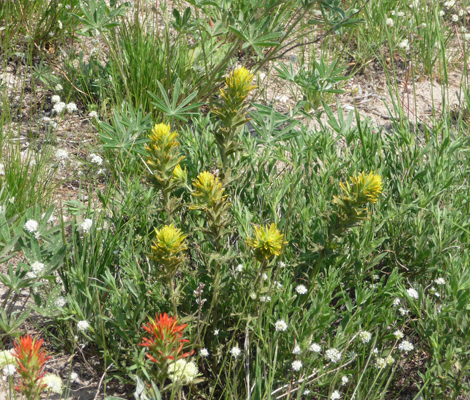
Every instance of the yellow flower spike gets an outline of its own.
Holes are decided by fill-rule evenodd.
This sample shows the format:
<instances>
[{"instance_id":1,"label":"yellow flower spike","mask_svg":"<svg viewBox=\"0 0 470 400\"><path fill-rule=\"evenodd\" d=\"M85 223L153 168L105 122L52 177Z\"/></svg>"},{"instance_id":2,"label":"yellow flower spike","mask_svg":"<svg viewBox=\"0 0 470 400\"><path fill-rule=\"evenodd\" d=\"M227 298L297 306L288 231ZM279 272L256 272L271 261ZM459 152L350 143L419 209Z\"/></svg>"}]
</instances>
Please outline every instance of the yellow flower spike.
<instances>
[{"instance_id":1,"label":"yellow flower spike","mask_svg":"<svg viewBox=\"0 0 470 400\"><path fill-rule=\"evenodd\" d=\"M219 201L225 199L226 195L225 197L223 194L225 190L222 186L223 185L219 182L219 178L217 178L209 172L205 171L200 173L194 182L193 185L195 189L192 193L193 196L199 199L199 201L205 205L210 206Z\"/></svg>"},{"instance_id":2,"label":"yellow flower spike","mask_svg":"<svg viewBox=\"0 0 470 400\"><path fill-rule=\"evenodd\" d=\"M251 84L253 79L253 75L244 67L240 67L235 70L231 72L229 76L226 79L226 84L229 91L234 94L236 93L239 97L244 99L249 93L249 92L254 89L258 87ZM225 93L221 90L222 98Z\"/></svg>"},{"instance_id":3,"label":"yellow flower spike","mask_svg":"<svg viewBox=\"0 0 470 400\"><path fill-rule=\"evenodd\" d=\"M255 256L259 261L267 260L275 256L279 256L281 253L282 247L284 243L283 236L277 228L273 222L269 227L255 226L255 237L248 238L246 242L249 246L253 248Z\"/></svg>"},{"instance_id":4,"label":"yellow flower spike","mask_svg":"<svg viewBox=\"0 0 470 400\"><path fill-rule=\"evenodd\" d=\"M355 203L354 206L360 206L369 203L375 204L377 201L379 196L382 192L382 180L380 176L371 172L366 176L364 171L360 174L350 178L352 184L346 183L347 184L340 183L341 189L344 193L343 201Z\"/></svg>"},{"instance_id":5,"label":"yellow flower spike","mask_svg":"<svg viewBox=\"0 0 470 400\"><path fill-rule=\"evenodd\" d=\"M178 164L173 171L172 176L173 174L173 180L181 184L182 185L186 185L187 179L187 172L186 168L183 170L180 165L181 164Z\"/></svg>"},{"instance_id":6,"label":"yellow flower spike","mask_svg":"<svg viewBox=\"0 0 470 400\"><path fill-rule=\"evenodd\" d=\"M176 228L172 225L166 225L159 230L155 229L156 237L151 247L152 251L151 259L167 268L167 273L172 273L184 260L184 252L187 248L184 241L187 235L182 234L181 230Z\"/></svg>"}]
</instances>

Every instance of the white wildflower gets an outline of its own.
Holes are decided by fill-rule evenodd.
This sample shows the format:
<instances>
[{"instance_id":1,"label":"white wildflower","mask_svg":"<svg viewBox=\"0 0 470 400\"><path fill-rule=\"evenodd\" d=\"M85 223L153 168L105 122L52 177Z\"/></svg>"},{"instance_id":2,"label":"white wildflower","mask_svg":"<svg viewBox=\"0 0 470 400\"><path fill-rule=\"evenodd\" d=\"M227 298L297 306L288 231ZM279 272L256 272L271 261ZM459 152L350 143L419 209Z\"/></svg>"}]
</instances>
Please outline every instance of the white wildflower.
<instances>
[{"instance_id":1,"label":"white wildflower","mask_svg":"<svg viewBox=\"0 0 470 400\"><path fill-rule=\"evenodd\" d=\"M208 357L209 355L209 353L207 349L206 348L202 348L200 351L200 355L203 357Z\"/></svg>"},{"instance_id":2,"label":"white wildflower","mask_svg":"<svg viewBox=\"0 0 470 400\"><path fill-rule=\"evenodd\" d=\"M338 390L335 390L331 395L330 399L333 400L339 400L341 398L341 394L340 393Z\"/></svg>"},{"instance_id":3,"label":"white wildflower","mask_svg":"<svg viewBox=\"0 0 470 400\"><path fill-rule=\"evenodd\" d=\"M80 383L80 379L78 374L76 372L72 372L70 376L70 382L75 383Z\"/></svg>"},{"instance_id":4,"label":"white wildflower","mask_svg":"<svg viewBox=\"0 0 470 400\"><path fill-rule=\"evenodd\" d=\"M386 25L391 26L389 27L393 27L394 26L394 22L393 19L389 18L387 18L386 21Z\"/></svg>"},{"instance_id":5,"label":"white wildflower","mask_svg":"<svg viewBox=\"0 0 470 400\"><path fill-rule=\"evenodd\" d=\"M55 393L60 394L62 393L62 380L59 376L54 374L48 373L42 379L42 384L44 384L47 386L46 390L49 390Z\"/></svg>"},{"instance_id":6,"label":"white wildflower","mask_svg":"<svg viewBox=\"0 0 470 400\"><path fill-rule=\"evenodd\" d=\"M24 226L24 229L29 232L32 233L36 232L38 230L39 226L38 222L32 219L26 222Z\"/></svg>"},{"instance_id":7,"label":"white wildflower","mask_svg":"<svg viewBox=\"0 0 470 400\"><path fill-rule=\"evenodd\" d=\"M16 362L16 358L15 358L10 350L3 350L1 351L0 352L0 368L2 368L7 365L10 364L12 364Z\"/></svg>"},{"instance_id":8,"label":"white wildflower","mask_svg":"<svg viewBox=\"0 0 470 400\"><path fill-rule=\"evenodd\" d=\"M169 377L173 382L177 382L181 384L189 384L200 374L196 365L193 361L187 361L183 359L179 359L168 366Z\"/></svg>"},{"instance_id":9,"label":"white wildflower","mask_svg":"<svg viewBox=\"0 0 470 400\"><path fill-rule=\"evenodd\" d=\"M373 349L373 353L376 357L378 354L378 348L377 347Z\"/></svg>"},{"instance_id":10,"label":"white wildflower","mask_svg":"<svg viewBox=\"0 0 470 400\"><path fill-rule=\"evenodd\" d=\"M457 14L453 14L451 17L452 21L454 22L458 22L459 18Z\"/></svg>"},{"instance_id":11,"label":"white wildflower","mask_svg":"<svg viewBox=\"0 0 470 400\"><path fill-rule=\"evenodd\" d=\"M366 343L370 342L372 336L370 332L365 331L361 331L359 334L359 338L362 342L362 343L366 344Z\"/></svg>"},{"instance_id":12,"label":"white wildflower","mask_svg":"<svg viewBox=\"0 0 470 400\"><path fill-rule=\"evenodd\" d=\"M60 114L63 112L66 107L66 104L63 102L59 102L54 105L53 110L55 113Z\"/></svg>"},{"instance_id":13,"label":"white wildflower","mask_svg":"<svg viewBox=\"0 0 470 400\"><path fill-rule=\"evenodd\" d=\"M409 40L407 39L405 39L401 41L398 45L398 47L403 49L405 50L409 50L410 46L409 48Z\"/></svg>"},{"instance_id":14,"label":"white wildflower","mask_svg":"<svg viewBox=\"0 0 470 400\"><path fill-rule=\"evenodd\" d=\"M241 353L241 351L238 346L233 347L230 351L230 352L234 358L237 358Z\"/></svg>"},{"instance_id":15,"label":"white wildflower","mask_svg":"<svg viewBox=\"0 0 470 400\"><path fill-rule=\"evenodd\" d=\"M58 21L59 29L63 30L61 29L63 29L63 25L61 21L59 19Z\"/></svg>"},{"instance_id":16,"label":"white wildflower","mask_svg":"<svg viewBox=\"0 0 470 400\"><path fill-rule=\"evenodd\" d=\"M83 320L78 322L77 327L78 331L84 331L88 330L90 326L88 322L89 321Z\"/></svg>"},{"instance_id":17,"label":"white wildflower","mask_svg":"<svg viewBox=\"0 0 470 400\"><path fill-rule=\"evenodd\" d=\"M63 308L66 304L67 301L65 297L61 296L57 298L54 303L56 307Z\"/></svg>"},{"instance_id":18,"label":"white wildflower","mask_svg":"<svg viewBox=\"0 0 470 400\"><path fill-rule=\"evenodd\" d=\"M301 353L302 351L299 345L296 345L293 350L292 353L297 355Z\"/></svg>"},{"instance_id":19,"label":"white wildflower","mask_svg":"<svg viewBox=\"0 0 470 400\"><path fill-rule=\"evenodd\" d=\"M58 149L55 154L56 158L60 160L64 160L68 158L68 152L64 149Z\"/></svg>"},{"instance_id":20,"label":"white wildflower","mask_svg":"<svg viewBox=\"0 0 470 400\"><path fill-rule=\"evenodd\" d=\"M400 10L397 14L398 17L404 17L405 16L405 12L401 11Z\"/></svg>"},{"instance_id":21,"label":"white wildflower","mask_svg":"<svg viewBox=\"0 0 470 400\"><path fill-rule=\"evenodd\" d=\"M396 361L395 360L390 354L385 360L385 361L389 366L394 365L392 364Z\"/></svg>"},{"instance_id":22,"label":"white wildflower","mask_svg":"<svg viewBox=\"0 0 470 400\"><path fill-rule=\"evenodd\" d=\"M419 297L419 295L417 291L413 288L409 288L408 290L407 288L407 292L410 297L414 299L418 299Z\"/></svg>"},{"instance_id":23,"label":"white wildflower","mask_svg":"<svg viewBox=\"0 0 470 400\"><path fill-rule=\"evenodd\" d=\"M275 330L278 331L283 331L283 332L287 330L287 324L284 320L280 319L275 324Z\"/></svg>"},{"instance_id":24,"label":"white wildflower","mask_svg":"<svg viewBox=\"0 0 470 400\"><path fill-rule=\"evenodd\" d=\"M293 361L292 365L292 369L295 371L299 371L302 367L303 366L301 361L300 360L297 360Z\"/></svg>"},{"instance_id":25,"label":"white wildflower","mask_svg":"<svg viewBox=\"0 0 470 400\"><path fill-rule=\"evenodd\" d=\"M385 367L386 365L386 360L383 358L380 357L376 359L376 365L375 363L376 368L381 369Z\"/></svg>"},{"instance_id":26,"label":"white wildflower","mask_svg":"<svg viewBox=\"0 0 470 400\"><path fill-rule=\"evenodd\" d=\"M414 348L413 344L408 341L405 340L401 342L398 347L400 351L407 352L412 351Z\"/></svg>"},{"instance_id":27,"label":"white wildflower","mask_svg":"<svg viewBox=\"0 0 470 400\"><path fill-rule=\"evenodd\" d=\"M342 386L346 385L349 381L349 378L346 376L342 376Z\"/></svg>"},{"instance_id":28,"label":"white wildflower","mask_svg":"<svg viewBox=\"0 0 470 400\"><path fill-rule=\"evenodd\" d=\"M303 295L303 294L307 293L308 290L307 289L304 285L298 285L295 289L298 294Z\"/></svg>"},{"instance_id":29,"label":"white wildflower","mask_svg":"<svg viewBox=\"0 0 470 400\"><path fill-rule=\"evenodd\" d=\"M55 87L56 92L57 91L61 91L63 90L63 86L61 84L57 84ZM60 102L60 97L59 100Z\"/></svg>"},{"instance_id":30,"label":"white wildflower","mask_svg":"<svg viewBox=\"0 0 470 400\"><path fill-rule=\"evenodd\" d=\"M462 17L465 13L465 12L462 8L458 13L459 17Z\"/></svg>"},{"instance_id":31,"label":"white wildflower","mask_svg":"<svg viewBox=\"0 0 470 400\"><path fill-rule=\"evenodd\" d=\"M340 352L335 348L331 348L331 349L326 350L325 355L326 358L330 361L334 363L338 363L340 361L342 356Z\"/></svg>"},{"instance_id":32,"label":"white wildflower","mask_svg":"<svg viewBox=\"0 0 470 400\"><path fill-rule=\"evenodd\" d=\"M8 364L3 367L3 373L6 377L15 375L15 374L17 370L15 365L13 364Z\"/></svg>"},{"instance_id":33,"label":"white wildflower","mask_svg":"<svg viewBox=\"0 0 470 400\"><path fill-rule=\"evenodd\" d=\"M308 389L307 389L303 391L303 395L305 395L305 396L310 394L310 390Z\"/></svg>"},{"instance_id":34,"label":"white wildflower","mask_svg":"<svg viewBox=\"0 0 470 400\"><path fill-rule=\"evenodd\" d=\"M243 272L243 266L244 265L240 264L236 267L236 271L239 272Z\"/></svg>"},{"instance_id":35,"label":"white wildflower","mask_svg":"<svg viewBox=\"0 0 470 400\"><path fill-rule=\"evenodd\" d=\"M101 165L103 161L103 159L99 156L93 153L89 155L90 161L90 162L94 164Z\"/></svg>"},{"instance_id":36,"label":"white wildflower","mask_svg":"<svg viewBox=\"0 0 470 400\"><path fill-rule=\"evenodd\" d=\"M1 214L5 213L6 209L5 211L5 206L4 208L1 204L0 207L0 214Z\"/></svg>"},{"instance_id":37,"label":"white wildflower","mask_svg":"<svg viewBox=\"0 0 470 400\"><path fill-rule=\"evenodd\" d=\"M265 273L263 273L262 276L262 278L264 281L268 279L268 275Z\"/></svg>"},{"instance_id":38,"label":"white wildflower","mask_svg":"<svg viewBox=\"0 0 470 400\"><path fill-rule=\"evenodd\" d=\"M0 175L5 175L5 167L3 163L0 163Z\"/></svg>"},{"instance_id":39,"label":"white wildflower","mask_svg":"<svg viewBox=\"0 0 470 400\"><path fill-rule=\"evenodd\" d=\"M264 303L269 302L271 301L271 297L269 296L261 296L260 299L260 301Z\"/></svg>"},{"instance_id":40,"label":"white wildflower","mask_svg":"<svg viewBox=\"0 0 470 400\"><path fill-rule=\"evenodd\" d=\"M217 330L214 330L214 335L217 336L219 335L219 329L215 329Z\"/></svg>"},{"instance_id":41,"label":"white wildflower","mask_svg":"<svg viewBox=\"0 0 470 400\"><path fill-rule=\"evenodd\" d=\"M65 5L65 8L68 10L72 9L71 8L71 6L69 5Z\"/></svg>"},{"instance_id":42,"label":"white wildflower","mask_svg":"<svg viewBox=\"0 0 470 400\"><path fill-rule=\"evenodd\" d=\"M31 266L32 271L36 274L38 275L39 274L44 270L45 264L40 262L36 261Z\"/></svg>"},{"instance_id":43,"label":"white wildflower","mask_svg":"<svg viewBox=\"0 0 470 400\"><path fill-rule=\"evenodd\" d=\"M93 118L98 118L98 113L95 111L91 111L88 115L88 117Z\"/></svg>"},{"instance_id":44,"label":"white wildflower","mask_svg":"<svg viewBox=\"0 0 470 400\"><path fill-rule=\"evenodd\" d=\"M399 310L400 314L403 316L405 316L409 311L408 309L404 307L400 307Z\"/></svg>"},{"instance_id":45,"label":"white wildflower","mask_svg":"<svg viewBox=\"0 0 470 400\"><path fill-rule=\"evenodd\" d=\"M278 264L280 268L284 268L286 265L284 262L280 261Z\"/></svg>"},{"instance_id":46,"label":"white wildflower","mask_svg":"<svg viewBox=\"0 0 470 400\"><path fill-rule=\"evenodd\" d=\"M399 330L398 330L393 333L394 337L398 340L402 339L404 336L403 332Z\"/></svg>"},{"instance_id":47,"label":"white wildflower","mask_svg":"<svg viewBox=\"0 0 470 400\"><path fill-rule=\"evenodd\" d=\"M445 15L445 11L441 10L440 12L439 10L439 16L442 17Z\"/></svg>"},{"instance_id":48,"label":"white wildflower","mask_svg":"<svg viewBox=\"0 0 470 400\"><path fill-rule=\"evenodd\" d=\"M72 113L78 110L76 103L72 102L68 104L67 104L66 108L69 113Z\"/></svg>"},{"instance_id":49,"label":"white wildflower","mask_svg":"<svg viewBox=\"0 0 470 400\"><path fill-rule=\"evenodd\" d=\"M319 344L315 343L314 343L310 345L309 350L316 353L320 353L321 351L321 346Z\"/></svg>"},{"instance_id":50,"label":"white wildflower","mask_svg":"<svg viewBox=\"0 0 470 400\"><path fill-rule=\"evenodd\" d=\"M446 280L445 282L444 278L437 278L435 281L436 284L439 285L444 285L446 284Z\"/></svg>"},{"instance_id":51,"label":"white wildflower","mask_svg":"<svg viewBox=\"0 0 470 400\"><path fill-rule=\"evenodd\" d=\"M14 204L15 200L15 198L13 195L9 200L10 203L13 204Z\"/></svg>"},{"instance_id":52,"label":"white wildflower","mask_svg":"<svg viewBox=\"0 0 470 400\"><path fill-rule=\"evenodd\" d=\"M55 104L58 103L60 103L61 100L59 95L53 95L51 98L51 102Z\"/></svg>"},{"instance_id":53,"label":"white wildflower","mask_svg":"<svg viewBox=\"0 0 470 400\"><path fill-rule=\"evenodd\" d=\"M85 219L79 226L79 230L83 232L84 233L89 233L91 229L93 223L92 219Z\"/></svg>"}]
</instances>

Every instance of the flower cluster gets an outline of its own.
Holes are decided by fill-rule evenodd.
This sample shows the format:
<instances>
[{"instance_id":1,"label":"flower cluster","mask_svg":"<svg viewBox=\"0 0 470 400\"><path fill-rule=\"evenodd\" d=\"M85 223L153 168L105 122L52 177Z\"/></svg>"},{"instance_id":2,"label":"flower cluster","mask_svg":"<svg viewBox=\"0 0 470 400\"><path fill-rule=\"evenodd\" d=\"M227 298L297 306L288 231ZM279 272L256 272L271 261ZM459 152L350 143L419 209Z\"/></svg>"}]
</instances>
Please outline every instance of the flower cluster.
<instances>
[{"instance_id":1,"label":"flower cluster","mask_svg":"<svg viewBox=\"0 0 470 400\"><path fill-rule=\"evenodd\" d=\"M255 226L255 237L248 238L246 242L254 251L255 258L260 261L266 261L275 256L280 256L283 244L288 243L283 240L284 235L280 233L275 224L271 224L269 227Z\"/></svg>"},{"instance_id":2,"label":"flower cluster","mask_svg":"<svg viewBox=\"0 0 470 400\"><path fill-rule=\"evenodd\" d=\"M184 252L187 248L184 241L187 236L182 234L181 230L176 228L172 225L166 225L159 230L155 229L156 237L151 247L152 251L151 258L163 267L165 274L171 277L175 274L178 268L184 261Z\"/></svg>"},{"instance_id":3,"label":"flower cluster","mask_svg":"<svg viewBox=\"0 0 470 400\"><path fill-rule=\"evenodd\" d=\"M169 377L174 383L182 385L185 384L189 384L193 382L195 378L200 374L196 365L193 361L187 361L183 359L180 359L168 365L168 369Z\"/></svg>"}]
</instances>

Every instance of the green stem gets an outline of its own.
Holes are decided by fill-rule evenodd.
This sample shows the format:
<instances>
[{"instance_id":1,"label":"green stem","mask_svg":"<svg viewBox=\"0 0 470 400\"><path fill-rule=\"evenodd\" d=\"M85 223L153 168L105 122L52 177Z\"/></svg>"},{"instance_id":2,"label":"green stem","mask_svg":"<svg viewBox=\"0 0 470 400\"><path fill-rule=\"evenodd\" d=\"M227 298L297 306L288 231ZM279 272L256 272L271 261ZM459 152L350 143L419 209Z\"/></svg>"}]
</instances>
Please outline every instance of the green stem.
<instances>
[{"instance_id":1,"label":"green stem","mask_svg":"<svg viewBox=\"0 0 470 400\"><path fill-rule=\"evenodd\" d=\"M175 290L174 286L175 284L174 279L174 275L173 275L170 280L170 293L171 301L173 306L174 318L177 318L177 300L175 294Z\"/></svg>"}]
</instances>

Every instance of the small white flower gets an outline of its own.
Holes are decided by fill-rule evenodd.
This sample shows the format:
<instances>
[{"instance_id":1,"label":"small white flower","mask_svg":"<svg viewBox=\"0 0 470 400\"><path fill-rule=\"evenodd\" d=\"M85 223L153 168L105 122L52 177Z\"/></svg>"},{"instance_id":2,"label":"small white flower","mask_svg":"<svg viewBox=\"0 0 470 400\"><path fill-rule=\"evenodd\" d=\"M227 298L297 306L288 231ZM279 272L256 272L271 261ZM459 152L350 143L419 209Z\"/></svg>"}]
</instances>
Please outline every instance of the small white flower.
<instances>
[{"instance_id":1,"label":"small white flower","mask_svg":"<svg viewBox=\"0 0 470 400\"><path fill-rule=\"evenodd\" d=\"M60 103L61 100L59 95L53 95L51 98L51 102L55 104L58 103Z\"/></svg>"},{"instance_id":2,"label":"small white flower","mask_svg":"<svg viewBox=\"0 0 470 400\"><path fill-rule=\"evenodd\" d=\"M0 214L3 214L5 212L5 208L1 205L0 206Z\"/></svg>"},{"instance_id":3,"label":"small white flower","mask_svg":"<svg viewBox=\"0 0 470 400\"><path fill-rule=\"evenodd\" d=\"M446 283L446 281L442 278L437 278L435 281L436 284L439 285L445 285Z\"/></svg>"},{"instance_id":4,"label":"small white flower","mask_svg":"<svg viewBox=\"0 0 470 400\"><path fill-rule=\"evenodd\" d=\"M349 378L346 376L342 376L342 386L346 385L349 381Z\"/></svg>"},{"instance_id":5,"label":"small white flower","mask_svg":"<svg viewBox=\"0 0 470 400\"><path fill-rule=\"evenodd\" d=\"M61 394L62 392L62 380L59 376L54 374L48 373L42 379L42 384L44 384L48 387L46 389L51 391L55 393Z\"/></svg>"},{"instance_id":6,"label":"small white flower","mask_svg":"<svg viewBox=\"0 0 470 400\"><path fill-rule=\"evenodd\" d=\"M366 344L366 343L370 342L372 336L370 332L365 331L361 331L359 334L359 338L362 342L362 343Z\"/></svg>"},{"instance_id":7,"label":"small white flower","mask_svg":"<svg viewBox=\"0 0 470 400\"><path fill-rule=\"evenodd\" d=\"M262 274L262 278L265 282L268 278L268 275L265 273Z\"/></svg>"},{"instance_id":8,"label":"small white flower","mask_svg":"<svg viewBox=\"0 0 470 400\"><path fill-rule=\"evenodd\" d=\"M275 330L277 331L281 331L283 332L287 330L287 324L284 320L280 319L275 324Z\"/></svg>"},{"instance_id":9,"label":"small white flower","mask_svg":"<svg viewBox=\"0 0 470 400\"><path fill-rule=\"evenodd\" d=\"M310 394L310 390L309 389L305 389L307 390L304 390L303 395L305 395L305 396Z\"/></svg>"},{"instance_id":10,"label":"small white flower","mask_svg":"<svg viewBox=\"0 0 470 400\"><path fill-rule=\"evenodd\" d=\"M55 300L55 303L54 303L56 307L63 308L65 305L67 301L62 295Z\"/></svg>"},{"instance_id":11,"label":"small white flower","mask_svg":"<svg viewBox=\"0 0 470 400\"><path fill-rule=\"evenodd\" d=\"M260 299L260 301L264 303L269 302L271 301L271 297L269 296L261 296Z\"/></svg>"},{"instance_id":12,"label":"small white flower","mask_svg":"<svg viewBox=\"0 0 470 400\"><path fill-rule=\"evenodd\" d=\"M276 285L278 290L282 289L282 284L280 282L274 281L274 285Z\"/></svg>"},{"instance_id":13,"label":"small white flower","mask_svg":"<svg viewBox=\"0 0 470 400\"><path fill-rule=\"evenodd\" d=\"M393 19L389 18L387 18L386 21L386 25L391 26L389 27L393 27L394 26L394 22Z\"/></svg>"},{"instance_id":14,"label":"small white flower","mask_svg":"<svg viewBox=\"0 0 470 400\"><path fill-rule=\"evenodd\" d=\"M402 316L405 316L408 312L409 310L404 307L400 307L402 308L399 308L399 311Z\"/></svg>"},{"instance_id":15,"label":"small white flower","mask_svg":"<svg viewBox=\"0 0 470 400\"><path fill-rule=\"evenodd\" d=\"M301 346L296 345L293 350L292 353L298 355L296 354L300 354L302 351L300 347Z\"/></svg>"},{"instance_id":16,"label":"small white flower","mask_svg":"<svg viewBox=\"0 0 470 400\"><path fill-rule=\"evenodd\" d=\"M464 39L468 41L470 40L470 34L464 34Z\"/></svg>"},{"instance_id":17,"label":"small white flower","mask_svg":"<svg viewBox=\"0 0 470 400\"><path fill-rule=\"evenodd\" d=\"M385 367L386 365L386 360L383 358L380 357L376 359L376 365L375 363L376 368L381 369Z\"/></svg>"},{"instance_id":18,"label":"small white flower","mask_svg":"<svg viewBox=\"0 0 470 400\"><path fill-rule=\"evenodd\" d=\"M32 271L36 274L38 275L39 274L43 271L45 266L44 264L37 261L31 265L31 267Z\"/></svg>"},{"instance_id":19,"label":"small white flower","mask_svg":"<svg viewBox=\"0 0 470 400\"><path fill-rule=\"evenodd\" d=\"M83 232L84 233L89 233L91 229L93 223L92 219L85 219L79 226L79 230Z\"/></svg>"},{"instance_id":20,"label":"small white flower","mask_svg":"<svg viewBox=\"0 0 470 400\"><path fill-rule=\"evenodd\" d=\"M3 369L3 373L6 377L15 375L15 374L17 370L15 365L13 364L6 364Z\"/></svg>"},{"instance_id":21,"label":"small white flower","mask_svg":"<svg viewBox=\"0 0 470 400\"><path fill-rule=\"evenodd\" d=\"M208 357L209 355L209 353L207 349L206 348L202 348L200 351L200 355L203 357Z\"/></svg>"},{"instance_id":22,"label":"small white flower","mask_svg":"<svg viewBox=\"0 0 470 400\"><path fill-rule=\"evenodd\" d=\"M34 272L30 271L28 272L27 272L26 276L31 279L33 279L37 277L37 276Z\"/></svg>"},{"instance_id":23,"label":"small white flower","mask_svg":"<svg viewBox=\"0 0 470 400\"><path fill-rule=\"evenodd\" d=\"M48 34L51 38L52 36L53 38L54 34L53 32L49 32Z\"/></svg>"},{"instance_id":24,"label":"small white flower","mask_svg":"<svg viewBox=\"0 0 470 400\"><path fill-rule=\"evenodd\" d=\"M62 91L63 89L62 85L61 84L57 84L55 87L55 90L58 91ZM60 97L59 100L60 102ZM58 95L57 97L59 97Z\"/></svg>"},{"instance_id":25,"label":"small white flower","mask_svg":"<svg viewBox=\"0 0 470 400\"><path fill-rule=\"evenodd\" d=\"M408 290L407 288L407 292L410 297L414 299L419 299L419 295L417 291L413 288L409 288Z\"/></svg>"},{"instance_id":26,"label":"small white flower","mask_svg":"<svg viewBox=\"0 0 470 400\"><path fill-rule=\"evenodd\" d=\"M277 96L276 99L277 100L283 103L288 103L286 102L290 99L285 95L281 95L283 96Z\"/></svg>"},{"instance_id":27,"label":"small white flower","mask_svg":"<svg viewBox=\"0 0 470 400\"><path fill-rule=\"evenodd\" d=\"M63 25L61 21L59 19L58 21L59 29L63 29Z\"/></svg>"},{"instance_id":28,"label":"small white flower","mask_svg":"<svg viewBox=\"0 0 470 400\"><path fill-rule=\"evenodd\" d=\"M54 105L53 110L55 113L60 114L63 112L66 107L66 104L63 102L59 102Z\"/></svg>"},{"instance_id":29,"label":"small white flower","mask_svg":"<svg viewBox=\"0 0 470 400\"><path fill-rule=\"evenodd\" d=\"M72 103L67 104L66 108L69 113L72 113L78 110L77 106L74 102L70 102Z\"/></svg>"},{"instance_id":30,"label":"small white flower","mask_svg":"<svg viewBox=\"0 0 470 400\"><path fill-rule=\"evenodd\" d=\"M88 115L88 117L93 118L98 118L98 113L95 111L91 111Z\"/></svg>"},{"instance_id":31,"label":"small white flower","mask_svg":"<svg viewBox=\"0 0 470 400\"><path fill-rule=\"evenodd\" d=\"M215 330L214 331L214 335L217 336L219 335L219 330L217 329Z\"/></svg>"},{"instance_id":32,"label":"small white flower","mask_svg":"<svg viewBox=\"0 0 470 400\"><path fill-rule=\"evenodd\" d=\"M0 175L5 175L5 167L3 163L0 163Z\"/></svg>"},{"instance_id":33,"label":"small white flower","mask_svg":"<svg viewBox=\"0 0 470 400\"><path fill-rule=\"evenodd\" d=\"M77 327L78 331L86 331L90 326L88 322L89 321L83 320L78 322Z\"/></svg>"},{"instance_id":34,"label":"small white flower","mask_svg":"<svg viewBox=\"0 0 470 400\"><path fill-rule=\"evenodd\" d=\"M442 17L445 15L445 11L441 10L440 12L439 10L439 16Z\"/></svg>"},{"instance_id":35,"label":"small white flower","mask_svg":"<svg viewBox=\"0 0 470 400\"><path fill-rule=\"evenodd\" d=\"M240 264L236 267L236 271L239 272L243 272L243 266L244 265Z\"/></svg>"},{"instance_id":36,"label":"small white flower","mask_svg":"<svg viewBox=\"0 0 470 400\"><path fill-rule=\"evenodd\" d=\"M320 345L316 343L314 343L310 345L309 350L316 353L320 353L321 351L322 350Z\"/></svg>"},{"instance_id":37,"label":"small white flower","mask_svg":"<svg viewBox=\"0 0 470 400\"><path fill-rule=\"evenodd\" d=\"M453 14L451 17L452 21L454 22L458 22L459 18L457 14Z\"/></svg>"},{"instance_id":38,"label":"small white flower","mask_svg":"<svg viewBox=\"0 0 470 400\"><path fill-rule=\"evenodd\" d=\"M407 39L405 39L401 41L398 45L398 47L403 49L405 50L409 50L409 40Z\"/></svg>"},{"instance_id":39,"label":"small white flower","mask_svg":"<svg viewBox=\"0 0 470 400\"><path fill-rule=\"evenodd\" d=\"M71 6L69 5L65 5L65 8L68 10L72 9L71 8Z\"/></svg>"},{"instance_id":40,"label":"small white flower","mask_svg":"<svg viewBox=\"0 0 470 400\"><path fill-rule=\"evenodd\" d=\"M280 261L278 264L280 268L284 268L286 265L284 262Z\"/></svg>"},{"instance_id":41,"label":"small white flower","mask_svg":"<svg viewBox=\"0 0 470 400\"><path fill-rule=\"evenodd\" d=\"M241 354L241 350L237 347L239 346L237 346L233 347L230 351L230 352L234 358L236 358Z\"/></svg>"},{"instance_id":42,"label":"small white flower","mask_svg":"<svg viewBox=\"0 0 470 400\"><path fill-rule=\"evenodd\" d=\"M303 366L301 361L300 360L297 360L293 361L292 365L292 369L295 371L299 371L302 367Z\"/></svg>"},{"instance_id":43,"label":"small white flower","mask_svg":"<svg viewBox=\"0 0 470 400\"><path fill-rule=\"evenodd\" d=\"M103 159L99 156L93 153L89 155L90 161L90 162L94 164L101 165L103 161Z\"/></svg>"},{"instance_id":44,"label":"small white flower","mask_svg":"<svg viewBox=\"0 0 470 400\"><path fill-rule=\"evenodd\" d=\"M335 390L331 395L330 399L333 400L339 400L341 398L341 394L340 393L338 390Z\"/></svg>"},{"instance_id":45,"label":"small white flower","mask_svg":"<svg viewBox=\"0 0 470 400\"><path fill-rule=\"evenodd\" d=\"M55 154L56 158L60 160L64 160L68 158L68 152L64 149L58 149Z\"/></svg>"},{"instance_id":46,"label":"small white flower","mask_svg":"<svg viewBox=\"0 0 470 400\"><path fill-rule=\"evenodd\" d=\"M70 376L70 382L75 383L80 383L79 375L75 372L72 372Z\"/></svg>"},{"instance_id":47,"label":"small white flower","mask_svg":"<svg viewBox=\"0 0 470 400\"><path fill-rule=\"evenodd\" d=\"M405 12L401 11L397 13L397 16L400 17L404 17L405 16Z\"/></svg>"},{"instance_id":48,"label":"small white flower","mask_svg":"<svg viewBox=\"0 0 470 400\"><path fill-rule=\"evenodd\" d=\"M464 14L465 12L462 8L458 13L459 17L462 17Z\"/></svg>"},{"instance_id":49,"label":"small white flower","mask_svg":"<svg viewBox=\"0 0 470 400\"><path fill-rule=\"evenodd\" d=\"M405 340L401 342L398 347L401 351L406 352L412 351L414 348L413 344L408 341Z\"/></svg>"},{"instance_id":50,"label":"small white flower","mask_svg":"<svg viewBox=\"0 0 470 400\"><path fill-rule=\"evenodd\" d=\"M341 359L342 356L340 352L335 348L332 348L325 351L325 357L329 360L334 363L338 363Z\"/></svg>"},{"instance_id":51,"label":"small white flower","mask_svg":"<svg viewBox=\"0 0 470 400\"><path fill-rule=\"evenodd\" d=\"M32 219L26 222L24 226L24 229L29 232L32 233L36 232L38 230L39 226L38 222Z\"/></svg>"},{"instance_id":52,"label":"small white flower","mask_svg":"<svg viewBox=\"0 0 470 400\"><path fill-rule=\"evenodd\" d=\"M298 285L295 289L298 294L302 295L308 292L307 288L303 285Z\"/></svg>"},{"instance_id":53,"label":"small white flower","mask_svg":"<svg viewBox=\"0 0 470 400\"><path fill-rule=\"evenodd\" d=\"M15 198L13 195L9 200L10 203L13 204L14 204L15 200Z\"/></svg>"},{"instance_id":54,"label":"small white flower","mask_svg":"<svg viewBox=\"0 0 470 400\"><path fill-rule=\"evenodd\" d=\"M385 360L385 361L389 366L394 365L392 364L396 361L395 360L390 354Z\"/></svg>"},{"instance_id":55,"label":"small white flower","mask_svg":"<svg viewBox=\"0 0 470 400\"><path fill-rule=\"evenodd\" d=\"M393 335L394 335L394 337L398 340L402 339L404 336L403 332L399 330L395 331Z\"/></svg>"},{"instance_id":56,"label":"small white flower","mask_svg":"<svg viewBox=\"0 0 470 400\"><path fill-rule=\"evenodd\" d=\"M427 26L428 25L424 22L419 26L417 27L420 28L426 28Z\"/></svg>"},{"instance_id":57,"label":"small white flower","mask_svg":"<svg viewBox=\"0 0 470 400\"><path fill-rule=\"evenodd\" d=\"M373 353L376 357L378 354L378 348L377 347L373 349Z\"/></svg>"}]
</instances>

